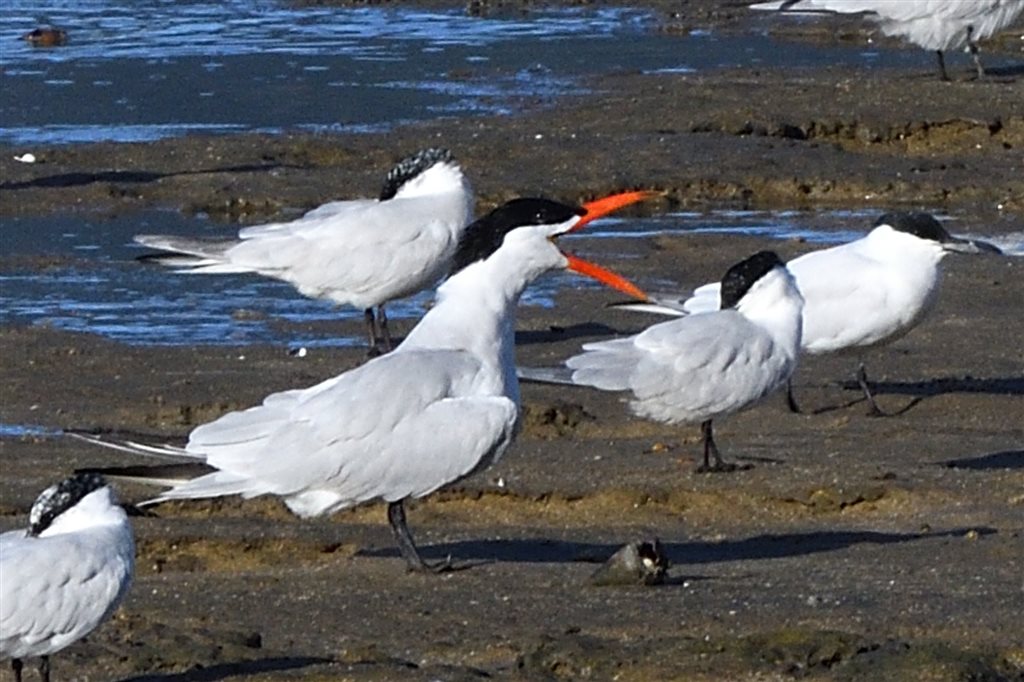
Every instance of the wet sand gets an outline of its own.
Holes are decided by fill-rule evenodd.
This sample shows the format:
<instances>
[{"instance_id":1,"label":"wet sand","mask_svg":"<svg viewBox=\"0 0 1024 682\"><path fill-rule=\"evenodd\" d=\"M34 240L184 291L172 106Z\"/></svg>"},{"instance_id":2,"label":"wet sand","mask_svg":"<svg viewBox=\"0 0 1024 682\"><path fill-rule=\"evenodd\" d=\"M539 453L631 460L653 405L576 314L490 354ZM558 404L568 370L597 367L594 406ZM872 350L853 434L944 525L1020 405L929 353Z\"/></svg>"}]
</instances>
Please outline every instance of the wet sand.
<instances>
[{"instance_id":1,"label":"wet sand","mask_svg":"<svg viewBox=\"0 0 1024 682\"><path fill-rule=\"evenodd\" d=\"M1024 410L1023 279L1017 259L950 256L937 310L908 337L867 357L883 406L900 416L870 419L852 381L856 357L806 360L795 378L799 398L812 414L790 415L781 396L715 426L723 454L752 468L726 475L695 475L699 430L670 428L629 417L616 395L524 385L524 432L500 465L410 507L410 525L426 556L473 566L444 576L407 575L378 504L311 521L297 520L273 499L173 504L134 520L139 546L137 582L115 620L54 659L56 679L211 680L739 679L919 680L1024 679ZM952 213L966 230L992 234L1020 231L1024 222L1024 79L1008 72L978 83L964 66L955 83L939 83L931 72L733 71L681 76L610 75L594 80L600 96L565 99L555 110L528 106L524 116L419 125L381 136L189 138L142 145L109 144L42 149L38 165L15 164L2 149L0 216L77 208L121 213L162 205L247 222L378 188L380 169L410 149L437 143L454 149L481 193L480 210L514 195L538 192L573 200L624 187L662 188L667 197L642 210L737 207L913 207ZM328 349L298 359L275 347L130 348L85 335L10 326L0 329L1 422L177 438L223 412L252 405L272 391L309 385L362 362L361 350ZM718 278L733 261L763 247L794 257L806 244L696 234L648 240L642 258L623 258L614 239L585 244L588 256L646 284L667 279L683 287ZM563 294L554 310L523 309L518 326L521 365L555 364L592 339L640 331L652 318L604 308L615 295L589 290ZM1 441L0 525L20 526L36 493L74 467L129 463L134 459L60 438L25 436ZM672 561L667 584L650 587L595 587L588 578L622 543L658 537ZM699 4L665 28L706 23L740 31L743 18ZM146 489L123 487L125 501L143 500Z\"/></svg>"}]
</instances>

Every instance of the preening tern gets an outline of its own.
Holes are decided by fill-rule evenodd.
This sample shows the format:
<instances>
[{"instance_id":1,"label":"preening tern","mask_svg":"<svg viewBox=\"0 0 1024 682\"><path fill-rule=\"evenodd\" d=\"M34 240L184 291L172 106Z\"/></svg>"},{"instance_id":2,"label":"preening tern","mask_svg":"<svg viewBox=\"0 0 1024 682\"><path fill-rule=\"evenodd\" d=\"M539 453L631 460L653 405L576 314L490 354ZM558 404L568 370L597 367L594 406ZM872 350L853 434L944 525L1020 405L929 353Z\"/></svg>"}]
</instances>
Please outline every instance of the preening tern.
<instances>
[{"instance_id":1,"label":"preening tern","mask_svg":"<svg viewBox=\"0 0 1024 682\"><path fill-rule=\"evenodd\" d=\"M388 351L391 345L384 303L411 295L435 284L449 271L460 236L473 215L474 199L470 185L448 149L426 149L399 162L387 175L379 198L338 201L325 204L292 221L241 228L237 239L213 240L161 235L137 235L134 240L140 244L172 253L148 257L183 273L217 274L232 273L255 273L289 282L305 296L325 299L364 310L371 352L379 351L381 342Z\"/></svg>"},{"instance_id":2,"label":"preening tern","mask_svg":"<svg viewBox=\"0 0 1024 682\"><path fill-rule=\"evenodd\" d=\"M569 372L520 369L522 378L589 386L608 391L629 391L632 395L629 404L635 415L670 424L700 424L703 444L703 464L697 471L728 471L736 467L723 461L713 439L712 420L750 407L786 382L796 367L800 347L802 298L791 275L775 253L764 250L731 267L721 281L720 310L659 323L632 337L585 344L582 352L566 361Z\"/></svg>"},{"instance_id":3,"label":"preening tern","mask_svg":"<svg viewBox=\"0 0 1024 682\"><path fill-rule=\"evenodd\" d=\"M944 256L951 251L966 253L999 252L997 248L984 242L960 239L950 235L934 217L925 213L892 212L881 216L868 236L842 245L809 253L794 259L787 264L804 299L802 350L812 355L846 351L860 352L899 339L920 323L936 302L941 274L939 266ZM705 312L718 309L719 283L700 286L681 306L665 306L661 311L672 314ZM871 393L862 361L856 375L875 416L883 414ZM791 411L799 412L790 384L787 396Z\"/></svg>"},{"instance_id":4,"label":"preening tern","mask_svg":"<svg viewBox=\"0 0 1024 682\"><path fill-rule=\"evenodd\" d=\"M530 282L548 270L563 268L584 274L636 297L644 294L629 282L595 265L560 251L554 240L614 210L651 196L650 192L629 192L574 206L543 199L517 199L503 205L465 229L454 260L455 272L437 289L437 302L394 351L310 388L271 394L260 406L229 414L193 430L184 448L105 443L134 451L190 458L213 468L208 474L174 481L163 468L147 473L145 467L105 469L103 473L174 486L149 502L240 494L246 498L267 494L279 495L293 512L304 518L327 514L375 499L388 501L388 517L400 551L412 570L434 569L421 559L406 524L403 500L421 497L495 463L512 442L519 422L519 390L514 361L514 311L521 293Z\"/></svg>"},{"instance_id":5,"label":"preening tern","mask_svg":"<svg viewBox=\"0 0 1024 682\"><path fill-rule=\"evenodd\" d=\"M124 510L115 503L113 493L100 475L78 474L46 489L31 507L29 529L11 531L0 535L0 658L11 658L16 682L22 681L23 658L40 657L40 676L44 682L49 681L49 657L92 632L114 612L129 588L134 572L134 543L132 530Z\"/></svg>"},{"instance_id":6,"label":"preening tern","mask_svg":"<svg viewBox=\"0 0 1024 682\"><path fill-rule=\"evenodd\" d=\"M924 49L936 51L942 80L949 80L942 52L967 46L971 53L979 76L985 76L978 54L977 41L990 37L1013 23L1024 9L1024 0L777 0L752 5L751 9L799 12L829 12L847 14L865 13L878 24L886 36L900 36Z\"/></svg>"}]
</instances>

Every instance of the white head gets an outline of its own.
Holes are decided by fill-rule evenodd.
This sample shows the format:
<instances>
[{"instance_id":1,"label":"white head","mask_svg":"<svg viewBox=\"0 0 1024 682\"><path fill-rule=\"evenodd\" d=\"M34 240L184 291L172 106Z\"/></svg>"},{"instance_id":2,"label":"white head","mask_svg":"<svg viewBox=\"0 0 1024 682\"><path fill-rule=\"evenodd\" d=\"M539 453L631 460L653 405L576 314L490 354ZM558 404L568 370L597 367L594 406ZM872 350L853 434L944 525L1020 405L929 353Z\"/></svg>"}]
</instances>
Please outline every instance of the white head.
<instances>
[{"instance_id":1,"label":"white head","mask_svg":"<svg viewBox=\"0 0 1024 682\"><path fill-rule=\"evenodd\" d=\"M721 281L720 308L724 310L733 308L749 320L757 323L796 351L800 345L803 323L802 315L804 300L792 275L776 254L770 251L761 251L731 267Z\"/></svg>"},{"instance_id":2,"label":"white head","mask_svg":"<svg viewBox=\"0 0 1024 682\"><path fill-rule=\"evenodd\" d=\"M781 297L802 298L792 276L776 253L771 251L761 251L729 268L721 281L720 294L720 309L749 307L752 300Z\"/></svg>"},{"instance_id":3,"label":"white head","mask_svg":"<svg viewBox=\"0 0 1024 682\"><path fill-rule=\"evenodd\" d=\"M32 506L29 517L29 536L45 537L67 533L98 525L122 522L126 517L124 512L116 503L112 492L100 474L77 474L54 485L43 491Z\"/></svg>"},{"instance_id":4,"label":"white head","mask_svg":"<svg viewBox=\"0 0 1024 682\"><path fill-rule=\"evenodd\" d=\"M394 198L403 199L455 192L471 193L471 188L460 167L449 150L440 148L427 148L399 161L387 174L379 197L379 201L386 201Z\"/></svg>"}]
</instances>

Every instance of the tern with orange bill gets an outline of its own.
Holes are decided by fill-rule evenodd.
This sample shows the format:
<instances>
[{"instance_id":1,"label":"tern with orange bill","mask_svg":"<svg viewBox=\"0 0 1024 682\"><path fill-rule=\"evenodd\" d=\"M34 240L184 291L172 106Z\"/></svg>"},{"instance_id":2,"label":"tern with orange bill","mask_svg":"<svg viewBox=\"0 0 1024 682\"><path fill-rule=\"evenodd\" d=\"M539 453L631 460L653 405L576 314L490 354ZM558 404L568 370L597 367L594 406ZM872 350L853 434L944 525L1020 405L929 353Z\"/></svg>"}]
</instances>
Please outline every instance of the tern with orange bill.
<instances>
[{"instance_id":1,"label":"tern with orange bill","mask_svg":"<svg viewBox=\"0 0 1024 682\"><path fill-rule=\"evenodd\" d=\"M175 465L94 470L110 476L171 486L148 503L236 495L248 498L269 494L280 496L292 511L302 517L316 517L377 499L387 502L389 521L400 551L412 571L442 571L450 564L430 565L421 558L406 524L404 501L423 497L495 463L513 442L520 420L520 393L514 358L515 310L522 291L535 279L549 270L566 269L583 274L632 296L644 298L643 292L623 278L592 263L560 251L555 239L618 209L655 195L633 190L576 206L539 198L512 199L469 226L460 239L451 276L437 289L437 302L394 351L310 388L271 394L259 406L227 414L192 431L185 447L101 442L113 447L185 460L184 475L174 474ZM206 469L196 476L196 464Z\"/></svg>"}]
</instances>

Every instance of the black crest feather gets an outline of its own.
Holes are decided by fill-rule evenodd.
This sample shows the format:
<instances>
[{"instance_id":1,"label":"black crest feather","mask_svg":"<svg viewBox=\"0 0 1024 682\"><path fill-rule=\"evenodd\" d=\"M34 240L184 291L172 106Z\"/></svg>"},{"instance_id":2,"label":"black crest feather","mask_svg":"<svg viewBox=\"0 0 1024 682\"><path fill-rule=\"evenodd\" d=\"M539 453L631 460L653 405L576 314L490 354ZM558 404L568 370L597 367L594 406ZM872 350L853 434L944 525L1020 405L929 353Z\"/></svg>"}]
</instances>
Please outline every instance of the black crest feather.
<instances>
[{"instance_id":1,"label":"black crest feather","mask_svg":"<svg viewBox=\"0 0 1024 682\"><path fill-rule=\"evenodd\" d=\"M453 263L451 274L455 273L472 263L485 259L499 249L506 234L519 227L531 225L553 225L565 222L576 216L584 216L585 208L563 204L555 201L541 198L519 198L507 202L475 221L465 229L459 241Z\"/></svg>"},{"instance_id":2,"label":"black crest feather","mask_svg":"<svg viewBox=\"0 0 1024 682\"><path fill-rule=\"evenodd\" d=\"M78 473L48 488L42 492L32 506L29 517L29 533L33 536L37 536L49 527L58 516L74 506L90 493L107 485L104 478L98 474L92 473Z\"/></svg>"},{"instance_id":3,"label":"black crest feather","mask_svg":"<svg viewBox=\"0 0 1024 682\"><path fill-rule=\"evenodd\" d=\"M895 230L940 243L948 243L954 239L931 214L920 212L891 212L881 216L875 223L875 227L882 225L888 225Z\"/></svg>"},{"instance_id":4,"label":"black crest feather","mask_svg":"<svg viewBox=\"0 0 1024 682\"><path fill-rule=\"evenodd\" d=\"M762 251L730 267L721 281L720 296L720 310L735 307L757 281L773 269L784 264L774 251Z\"/></svg>"},{"instance_id":5,"label":"black crest feather","mask_svg":"<svg viewBox=\"0 0 1024 682\"><path fill-rule=\"evenodd\" d=\"M399 161L387 174L379 198L382 202L394 197L403 185L437 164L445 162L453 162L454 158L449 150L442 148L429 148L420 151Z\"/></svg>"}]
</instances>

